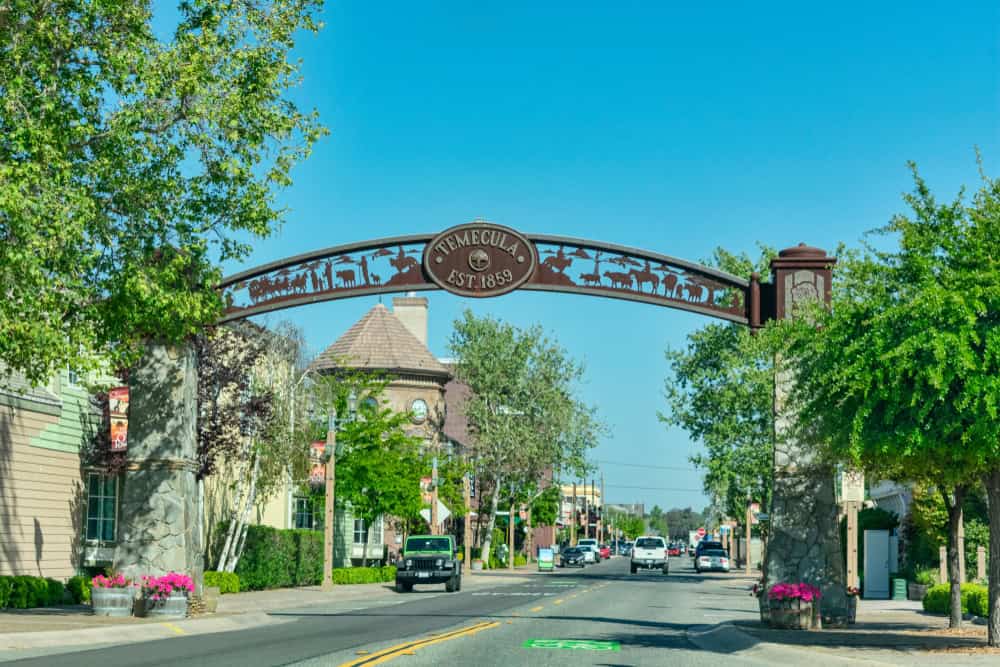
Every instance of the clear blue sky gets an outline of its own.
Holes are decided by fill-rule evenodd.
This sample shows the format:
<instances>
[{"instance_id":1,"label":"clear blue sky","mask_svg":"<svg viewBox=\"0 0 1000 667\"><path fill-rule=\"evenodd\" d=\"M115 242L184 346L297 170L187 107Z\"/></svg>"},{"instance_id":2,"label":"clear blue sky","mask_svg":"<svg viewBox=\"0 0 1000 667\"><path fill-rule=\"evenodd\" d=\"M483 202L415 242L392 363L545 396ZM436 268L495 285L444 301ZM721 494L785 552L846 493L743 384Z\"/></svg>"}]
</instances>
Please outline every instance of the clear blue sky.
<instances>
[{"instance_id":1,"label":"clear blue sky","mask_svg":"<svg viewBox=\"0 0 1000 667\"><path fill-rule=\"evenodd\" d=\"M914 159L939 195L950 197L962 183L975 186L974 145L982 149L988 172L1000 175L998 128L1000 4L993 2L714 3L710 9L677 2L340 2L328 3L320 36L303 36L304 83L293 95L306 108L316 107L332 133L294 173L295 184L281 198L292 210L281 232L259 244L248 266L339 243L404 233L433 232L480 217L530 232L564 234L638 246L690 260L704 260L717 245L753 252L758 241L781 248L803 242L831 249L842 241L851 245L902 208L900 193L911 186L905 162ZM540 322L587 366L586 400L597 405L613 432L592 458L643 466L603 465L610 501L703 507L699 473L652 466L689 466L686 457L700 448L681 432L665 430L658 421L667 346L683 345L685 335L709 320L679 311L575 296L520 293L487 302L430 292L430 349L444 357L451 322L464 306L523 325ZM324 349L378 300L369 298L304 307L270 316L301 324L314 351ZM691 491L627 489L623 486L695 489Z\"/></svg>"}]
</instances>

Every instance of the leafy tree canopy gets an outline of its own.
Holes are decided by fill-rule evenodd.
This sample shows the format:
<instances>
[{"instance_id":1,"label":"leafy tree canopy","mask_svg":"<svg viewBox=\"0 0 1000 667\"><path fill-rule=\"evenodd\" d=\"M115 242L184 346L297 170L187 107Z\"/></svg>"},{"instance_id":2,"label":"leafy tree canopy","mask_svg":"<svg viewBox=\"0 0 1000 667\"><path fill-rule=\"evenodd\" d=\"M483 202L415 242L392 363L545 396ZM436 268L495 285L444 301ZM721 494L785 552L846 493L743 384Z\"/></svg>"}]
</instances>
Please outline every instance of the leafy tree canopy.
<instances>
[{"instance_id":1,"label":"leafy tree canopy","mask_svg":"<svg viewBox=\"0 0 1000 667\"><path fill-rule=\"evenodd\" d=\"M270 235L283 216L274 194L290 184L289 172L324 132L315 113L302 113L286 94L298 81L298 64L287 57L299 32L319 30L315 17L322 0L186 0L179 3L179 22L170 37L162 38L153 31L151 1L118 2L13 0L0 5L0 286L0 363L40 383L59 367L93 368L101 357L122 366L135 359L140 339L148 335L179 341L215 320L223 305L217 290L220 262L247 256L246 239Z\"/></svg>"}]
</instances>

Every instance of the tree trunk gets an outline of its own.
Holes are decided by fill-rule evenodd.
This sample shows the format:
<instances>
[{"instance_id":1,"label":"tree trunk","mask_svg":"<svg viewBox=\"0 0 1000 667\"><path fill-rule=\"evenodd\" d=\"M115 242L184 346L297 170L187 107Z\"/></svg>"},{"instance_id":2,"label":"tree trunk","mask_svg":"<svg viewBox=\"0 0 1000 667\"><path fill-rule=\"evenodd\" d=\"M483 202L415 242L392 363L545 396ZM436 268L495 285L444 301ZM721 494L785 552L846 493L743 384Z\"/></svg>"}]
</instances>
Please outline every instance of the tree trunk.
<instances>
[{"instance_id":1,"label":"tree trunk","mask_svg":"<svg viewBox=\"0 0 1000 667\"><path fill-rule=\"evenodd\" d=\"M1000 646L1000 469L996 469L983 477L988 496L989 527L988 578L989 587L988 598L989 605L988 620L988 644L992 647Z\"/></svg>"},{"instance_id":2,"label":"tree trunk","mask_svg":"<svg viewBox=\"0 0 1000 667\"><path fill-rule=\"evenodd\" d=\"M962 511L965 489L964 485L959 484L954 487L952 495L942 489L941 494L948 512L948 571L950 586L950 611L949 628L961 628L963 617L961 605L961 589L959 539L959 528L963 520Z\"/></svg>"},{"instance_id":3,"label":"tree trunk","mask_svg":"<svg viewBox=\"0 0 1000 667\"><path fill-rule=\"evenodd\" d=\"M482 541L481 556L485 568L489 568L490 553L492 544L492 533L494 529L496 521L496 514L500 489L500 479L497 479L491 496L490 501L486 534Z\"/></svg>"},{"instance_id":4,"label":"tree trunk","mask_svg":"<svg viewBox=\"0 0 1000 667\"><path fill-rule=\"evenodd\" d=\"M257 481L259 476L260 462L260 456L259 453L254 456L254 463L248 484L245 504L242 509L239 522L240 526L239 540L234 544L227 567L226 572L234 572L238 564L244 547L250 521L250 515L253 509L256 499L256 495Z\"/></svg>"},{"instance_id":5,"label":"tree trunk","mask_svg":"<svg viewBox=\"0 0 1000 667\"><path fill-rule=\"evenodd\" d=\"M364 526L365 528L363 540L363 544L362 567L367 567L367 550L369 541L369 537L371 530L371 526L368 520L364 518Z\"/></svg>"}]
</instances>

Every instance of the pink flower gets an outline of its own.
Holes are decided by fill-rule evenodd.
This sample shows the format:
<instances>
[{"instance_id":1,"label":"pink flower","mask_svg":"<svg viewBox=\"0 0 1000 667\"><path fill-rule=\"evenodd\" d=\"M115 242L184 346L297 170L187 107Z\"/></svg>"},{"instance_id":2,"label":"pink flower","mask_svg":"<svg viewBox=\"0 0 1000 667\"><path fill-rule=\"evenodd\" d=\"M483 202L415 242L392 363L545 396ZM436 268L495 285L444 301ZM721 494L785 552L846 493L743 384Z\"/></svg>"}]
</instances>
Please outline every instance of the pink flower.
<instances>
[{"instance_id":1,"label":"pink flower","mask_svg":"<svg viewBox=\"0 0 1000 667\"><path fill-rule=\"evenodd\" d=\"M102 575L97 575L91 580L92 587L99 588L126 588L133 584L121 573L117 573L109 577Z\"/></svg>"},{"instance_id":2,"label":"pink flower","mask_svg":"<svg viewBox=\"0 0 1000 667\"><path fill-rule=\"evenodd\" d=\"M774 600L799 599L809 602L821 599L821 592L819 588L806 583L790 584L792 583L778 583L771 587L768 592L768 598Z\"/></svg>"},{"instance_id":3,"label":"pink flower","mask_svg":"<svg viewBox=\"0 0 1000 667\"><path fill-rule=\"evenodd\" d=\"M174 591L180 591L193 592L194 588L194 584L192 579L186 575L174 572L170 572L160 577L155 577L148 575L143 576L143 591L146 596L153 600L159 600L169 598Z\"/></svg>"}]
</instances>

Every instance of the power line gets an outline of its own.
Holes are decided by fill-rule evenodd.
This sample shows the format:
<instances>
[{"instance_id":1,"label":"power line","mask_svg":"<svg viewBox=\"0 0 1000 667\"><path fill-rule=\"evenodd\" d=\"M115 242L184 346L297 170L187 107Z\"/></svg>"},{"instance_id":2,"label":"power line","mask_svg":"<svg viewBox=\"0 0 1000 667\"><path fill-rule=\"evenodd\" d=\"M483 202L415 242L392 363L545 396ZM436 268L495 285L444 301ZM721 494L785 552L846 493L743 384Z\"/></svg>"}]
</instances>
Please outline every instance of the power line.
<instances>
[{"instance_id":1,"label":"power line","mask_svg":"<svg viewBox=\"0 0 1000 667\"><path fill-rule=\"evenodd\" d=\"M619 485L605 484L609 488L629 489L636 490L670 491L683 492L703 493L703 489L678 488L674 487L653 487L641 486Z\"/></svg>"},{"instance_id":2,"label":"power line","mask_svg":"<svg viewBox=\"0 0 1000 667\"><path fill-rule=\"evenodd\" d=\"M644 464L607 461L595 461L596 464L607 465L611 465L652 469L677 470L680 471L697 471L696 467L664 466L650 465Z\"/></svg>"}]
</instances>

